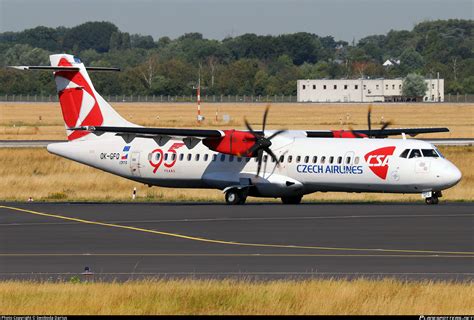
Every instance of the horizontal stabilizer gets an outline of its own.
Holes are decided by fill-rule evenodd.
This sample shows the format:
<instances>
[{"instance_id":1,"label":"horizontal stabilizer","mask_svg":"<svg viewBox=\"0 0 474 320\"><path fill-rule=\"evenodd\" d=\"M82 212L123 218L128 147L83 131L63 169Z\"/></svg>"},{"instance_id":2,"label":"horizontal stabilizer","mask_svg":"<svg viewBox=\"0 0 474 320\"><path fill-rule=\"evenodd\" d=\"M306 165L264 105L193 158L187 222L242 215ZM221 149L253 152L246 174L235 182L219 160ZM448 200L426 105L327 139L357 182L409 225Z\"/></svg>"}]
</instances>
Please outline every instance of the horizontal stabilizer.
<instances>
[{"instance_id":1,"label":"horizontal stabilizer","mask_svg":"<svg viewBox=\"0 0 474 320\"><path fill-rule=\"evenodd\" d=\"M79 71L80 69L79 67L67 66L9 66L12 68L20 70L41 70L60 71ZM120 71L120 68L100 67L86 67L85 69L88 71Z\"/></svg>"}]
</instances>

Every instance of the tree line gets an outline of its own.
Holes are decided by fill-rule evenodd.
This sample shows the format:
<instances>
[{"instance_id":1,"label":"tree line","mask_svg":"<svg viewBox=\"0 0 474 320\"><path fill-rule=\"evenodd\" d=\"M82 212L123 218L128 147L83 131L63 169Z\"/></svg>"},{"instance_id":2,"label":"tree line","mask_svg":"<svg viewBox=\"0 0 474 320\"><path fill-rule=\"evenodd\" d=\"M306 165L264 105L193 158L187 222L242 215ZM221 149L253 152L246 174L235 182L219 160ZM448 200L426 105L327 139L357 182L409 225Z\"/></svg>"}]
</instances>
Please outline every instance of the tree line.
<instances>
[{"instance_id":1,"label":"tree line","mask_svg":"<svg viewBox=\"0 0 474 320\"><path fill-rule=\"evenodd\" d=\"M323 37L313 33L301 32L274 36L249 34L226 38L221 41L205 38L199 33L187 33L173 40L166 36L155 40L152 36L122 32L111 22L89 22L70 28L63 27L53 28L41 26L19 32L0 32L0 84L0 94L55 94L55 87L48 72L21 72L4 67L10 65L49 65L49 54L65 52L75 54L88 66L120 67L123 71L118 74L95 73L91 75L97 90L106 95L191 95L200 75L204 95L296 95L296 79L405 77L410 73L416 73L428 78L435 78L438 72L446 81L445 92L453 94L474 93L474 21L453 19L421 22L411 30L391 31L384 35L370 35L355 42L337 41L331 36ZM388 67L381 66L388 58L400 62Z\"/></svg>"}]
</instances>

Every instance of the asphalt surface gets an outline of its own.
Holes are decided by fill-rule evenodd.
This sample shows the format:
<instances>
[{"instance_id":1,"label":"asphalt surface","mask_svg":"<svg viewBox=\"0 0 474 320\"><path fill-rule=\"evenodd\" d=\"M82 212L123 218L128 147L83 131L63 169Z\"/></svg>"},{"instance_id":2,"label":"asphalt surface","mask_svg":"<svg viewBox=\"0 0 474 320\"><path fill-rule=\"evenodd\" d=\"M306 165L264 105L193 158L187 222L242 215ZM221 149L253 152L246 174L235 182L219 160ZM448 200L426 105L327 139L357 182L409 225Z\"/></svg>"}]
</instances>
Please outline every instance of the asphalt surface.
<instances>
[{"instance_id":1,"label":"asphalt surface","mask_svg":"<svg viewBox=\"0 0 474 320\"><path fill-rule=\"evenodd\" d=\"M272 279L280 278L293 279L313 277L373 278L394 277L405 279L474 280L474 203L442 203L437 206L418 204L306 204L299 205L257 204L238 206L214 204L92 204L0 203L0 279L67 279L76 275L83 278L110 280L124 280L148 277L170 277ZM94 275L81 275L86 265Z\"/></svg>"}]
</instances>

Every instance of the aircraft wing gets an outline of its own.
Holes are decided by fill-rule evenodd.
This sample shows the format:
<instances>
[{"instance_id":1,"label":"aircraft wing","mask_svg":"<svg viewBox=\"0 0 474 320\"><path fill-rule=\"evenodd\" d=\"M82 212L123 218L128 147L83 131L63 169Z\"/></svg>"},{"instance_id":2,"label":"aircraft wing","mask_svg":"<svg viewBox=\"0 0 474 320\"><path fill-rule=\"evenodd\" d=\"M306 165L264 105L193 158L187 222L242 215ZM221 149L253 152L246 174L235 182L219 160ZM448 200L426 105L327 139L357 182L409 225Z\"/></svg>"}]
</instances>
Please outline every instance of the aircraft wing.
<instances>
[{"instance_id":1,"label":"aircraft wing","mask_svg":"<svg viewBox=\"0 0 474 320\"><path fill-rule=\"evenodd\" d=\"M403 133L413 137L419 134L445 132L449 132L449 129L444 127L438 127L436 128L403 128L385 129L359 130L328 130L310 131L306 131L307 137L312 138L361 138L370 136L377 138L385 138L389 136L394 136L403 134Z\"/></svg>"}]
</instances>

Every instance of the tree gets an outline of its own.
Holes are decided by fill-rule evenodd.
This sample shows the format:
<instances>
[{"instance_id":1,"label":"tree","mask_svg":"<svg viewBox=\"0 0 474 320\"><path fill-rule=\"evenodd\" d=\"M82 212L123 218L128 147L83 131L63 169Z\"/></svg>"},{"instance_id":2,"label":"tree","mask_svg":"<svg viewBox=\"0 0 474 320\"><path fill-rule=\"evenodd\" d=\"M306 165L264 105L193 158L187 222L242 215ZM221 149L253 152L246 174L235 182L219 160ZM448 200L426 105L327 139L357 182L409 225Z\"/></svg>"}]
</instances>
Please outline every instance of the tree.
<instances>
[{"instance_id":1,"label":"tree","mask_svg":"<svg viewBox=\"0 0 474 320\"><path fill-rule=\"evenodd\" d=\"M422 56L416 51L412 48L408 48L404 50L400 56L400 65L404 70L407 74L408 73L417 71L424 66L424 60Z\"/></svg>"},{"instance_id":2,"label":"tree","mask_svg":"<svg viewBox=\"0 0 474 320\"><path fill-rule=\"evenodd\" d=\"M420 97L424 96L428 88L428 87L423 76L413 73L411 73L406 76L404 80L403 79L402 94L405 96L416 97Z\"/></svg>"}]
</instances>

